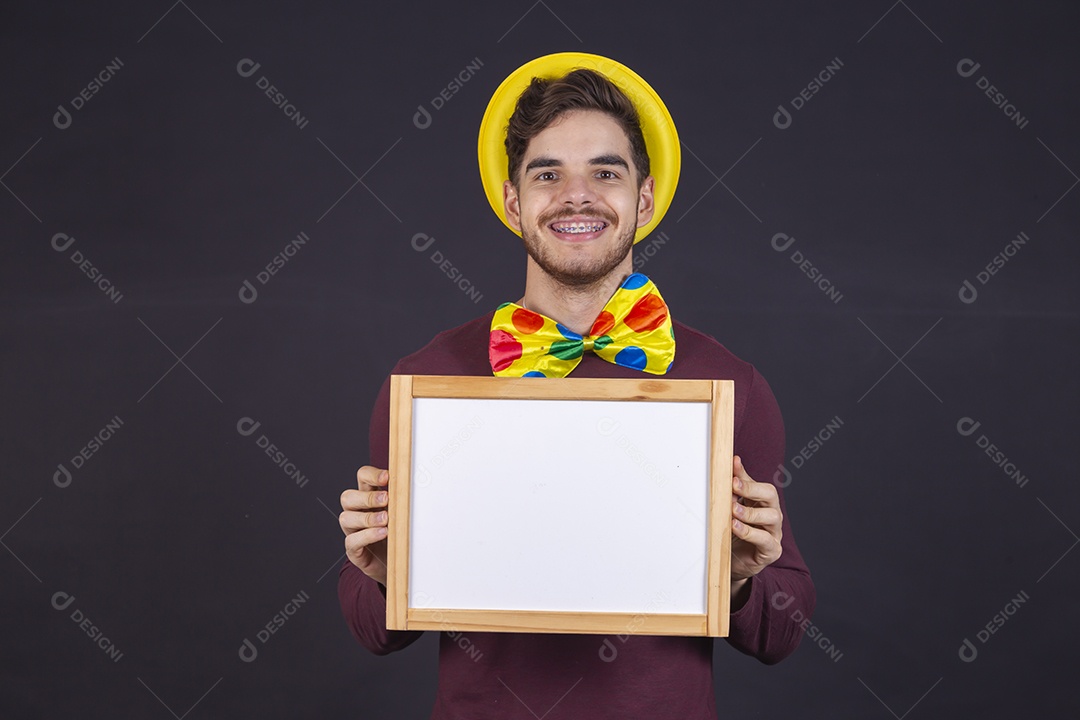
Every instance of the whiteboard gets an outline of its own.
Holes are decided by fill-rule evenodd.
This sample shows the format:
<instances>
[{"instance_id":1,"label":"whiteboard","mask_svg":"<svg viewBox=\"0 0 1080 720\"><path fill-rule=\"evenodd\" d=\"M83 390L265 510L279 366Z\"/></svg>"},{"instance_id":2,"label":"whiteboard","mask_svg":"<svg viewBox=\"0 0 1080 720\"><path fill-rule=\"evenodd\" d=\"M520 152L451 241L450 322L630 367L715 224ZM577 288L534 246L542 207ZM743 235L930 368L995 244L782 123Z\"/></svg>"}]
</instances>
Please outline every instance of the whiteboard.
<instances>
[{"instance_id":1,"label":"whiteboard","mask_svg":"<svg viewBox=\"0 0 1080 720\"><path fill-rule=\"evenodd\" d=\"M447 398L413 399L413 466L416 471L411 497L409 601L418 607L417 598L436 607L521 610L704 613L709 469L709 403Z\"/></svg>"},{"instance_id":2,"label":"whiteboard","mask_svg":"<svg viewBox=\"0 0 1080 720\"><path fill-rule=\"evenodd\" d=\"M387 592L387 628L535 632L647 632L652 634L727 635L730 580L731 467L734 384L729 380L692 380L573 378L522 378L392 375L391 380L390 484Z\"/></svg>"}]
</instances>

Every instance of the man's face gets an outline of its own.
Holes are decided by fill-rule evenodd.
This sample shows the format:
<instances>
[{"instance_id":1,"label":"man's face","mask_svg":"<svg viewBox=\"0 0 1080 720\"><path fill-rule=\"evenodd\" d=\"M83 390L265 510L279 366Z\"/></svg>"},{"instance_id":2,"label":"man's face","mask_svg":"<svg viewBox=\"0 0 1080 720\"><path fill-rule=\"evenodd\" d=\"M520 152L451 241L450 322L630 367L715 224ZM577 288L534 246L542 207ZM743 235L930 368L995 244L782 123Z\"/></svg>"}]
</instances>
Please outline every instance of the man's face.
<instances>
[{"instance_id":1,"label":"man's face","mask_svg":"<svg viewBox=\"0 0 1080 720\"><path fill-rule=\"evenodd\" d=\"M648 176L639 190L628 138L617 122L605 113L592 110L568 111L531 140L525 153L518 188L508 181L504 182L504 203L508 222L521 232L527 252L543 271L564 285L579 286L593 284L609 274L628 256L637 228L648 223L653 213L653 178Z\"/></svg>"}]
</instances>

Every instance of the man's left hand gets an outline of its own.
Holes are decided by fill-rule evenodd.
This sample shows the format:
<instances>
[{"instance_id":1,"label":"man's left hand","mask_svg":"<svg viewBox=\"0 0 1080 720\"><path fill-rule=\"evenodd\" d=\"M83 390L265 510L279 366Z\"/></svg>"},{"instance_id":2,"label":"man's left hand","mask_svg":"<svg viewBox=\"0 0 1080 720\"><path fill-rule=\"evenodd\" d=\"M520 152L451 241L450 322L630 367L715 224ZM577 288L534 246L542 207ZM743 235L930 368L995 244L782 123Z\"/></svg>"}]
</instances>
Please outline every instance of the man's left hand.
<instances>
[{"instance_id":1,"label":"man's left hand","mask_svg":"<svg viewBox=\"0 0 1080 720\"><path fill-rule=\"evenodd\" d=\"M781 557L782 517L777 490L771 483L754 481L745 470L740 457L736 455L733 459L732 553L731 578L733 591L742 588L745 580L757 574Z\"/></svg>"}]
</instances>

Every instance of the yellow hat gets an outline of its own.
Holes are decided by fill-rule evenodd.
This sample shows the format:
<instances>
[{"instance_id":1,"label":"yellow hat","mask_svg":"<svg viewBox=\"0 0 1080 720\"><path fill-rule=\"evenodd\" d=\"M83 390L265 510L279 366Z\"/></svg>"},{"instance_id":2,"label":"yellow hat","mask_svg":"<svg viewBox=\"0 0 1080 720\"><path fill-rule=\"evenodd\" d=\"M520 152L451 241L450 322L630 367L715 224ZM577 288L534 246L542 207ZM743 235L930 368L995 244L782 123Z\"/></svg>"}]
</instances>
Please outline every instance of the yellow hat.
<instances>
[{"instance_id":1,"label":"yellow hat","mask_svg":"<svg viewBox=\"0 0 1080 720\"><path fill-rule=\"evenodd\" d=\"M651 173L654 178L654 211L652 219L636 231L635 243L650 233L660 221L670 205L677 185L681 164L681 148L673 119L659 96L639 75L620 63L599 55L577 52L566 52L548 55L532 60L511 73L497 88L486 109L481 123L478 141L479 168L485 192L491 207L508 228L520 235L507 221L503 201L503 185L508 173L505 145L506 128L520 96L535 77L546 79L558 78L577 68L586 68L601 73L626 94L637 110L650 159Z\"/></svg>"}]
</instances>

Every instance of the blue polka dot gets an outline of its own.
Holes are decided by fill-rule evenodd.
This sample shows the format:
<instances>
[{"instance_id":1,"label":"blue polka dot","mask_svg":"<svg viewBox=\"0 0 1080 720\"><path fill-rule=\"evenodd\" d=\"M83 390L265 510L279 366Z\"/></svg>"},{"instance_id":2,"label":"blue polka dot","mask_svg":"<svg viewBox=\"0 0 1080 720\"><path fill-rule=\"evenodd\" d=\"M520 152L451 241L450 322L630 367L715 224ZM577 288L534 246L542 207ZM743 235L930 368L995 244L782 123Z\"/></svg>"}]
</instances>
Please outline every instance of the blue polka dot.
<instances>
[{"instance_id":1,"label":"blue polka dot","mask_svg":"<svg viewBox=\"0 0 1080 720\"><path fill-rule=\"evenodd\" d=\"M649 280L644 274L635 272L627 277L620 286L622 289L633 290L644 286Z\"/></svg>"},{"instance_id":2,"label":"blue polka dot","mask_svg":"<svg viewBox=\"0 0 1080 720\"><path fill-rule=\"evenodd\" d=\"M647 358L645 353L641 348L634 346L628 346L617 353L614 359L616 364L638 370L643 370L647 364Z\"/></svg>"},{"instance_id":3,"label":"blue polka dot","mask_svg":"<svg viewBox=\"0 0 1080 720\"><path fill-rule=\"evenodd\" d=\"M556 326L560 333L566 338L570 340L581 340L582 336L578 334L567 328L560 323L556 323Z\"/></svg>"},{"instance_id":4,"label":"blue polka dot","mask_svg":"<svg viewBox=\"0 0 1080 720\"><path fill-rule=\"evenodd\" d=\"M672 362L669 362L669 364L666 370L665 369L665 374L669 372L670 372L671 368L673 364L673 360Z\"/></svg>"},{"instance_id":5,"label":"blue polka dot","mask_svg":"<svg viewBox=\"0 0 1080 720\"><path fill-rule=\"evenodd\" d=\"M540 371L533 370L525 373L522 377L547 377Z\"/></svg>"}]
</instances>

